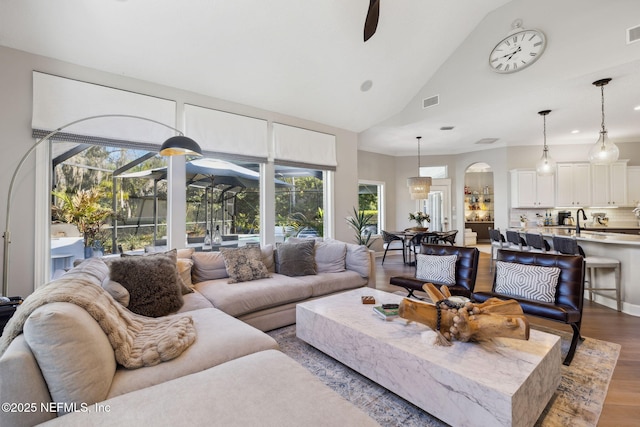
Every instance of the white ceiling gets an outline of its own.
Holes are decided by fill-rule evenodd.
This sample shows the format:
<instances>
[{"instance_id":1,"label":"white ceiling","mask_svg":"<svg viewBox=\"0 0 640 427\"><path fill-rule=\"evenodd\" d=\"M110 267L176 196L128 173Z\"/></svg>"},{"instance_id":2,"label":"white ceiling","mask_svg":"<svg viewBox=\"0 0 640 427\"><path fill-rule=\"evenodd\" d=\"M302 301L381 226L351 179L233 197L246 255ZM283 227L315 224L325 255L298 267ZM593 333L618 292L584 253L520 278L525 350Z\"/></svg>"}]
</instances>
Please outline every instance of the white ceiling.
<instances>
[{"instance_id":1,"label":"white ceiling","mask_svg":"<svg viewBox=\"0 0 640 427\"><path fill-rule=\"evenodd\" d=\"M554 110L547 118L549 144L594 142L599 130L600 93L590 82L606 76L615 79L605 89L608 128L613 140L640 142L640 112L632 109L640 103L640 43L625 44L625 29L640 24L640 3L636 0L510 0L382 0L377 33L364 44L362 32L369 0L328 0L311 2L295 0L101 0L0 0L0 45L122 75L157 83L322 123L360 133L359 146L364 150L396 155L415 155L415 135L423 136L422 153L450 154L508 145L540 144L542 123L536 112L543 109ZM525 28L540 28L548 37L548 46L542 58L529 68L512 75L499 75L490 71L486 61L491 48L508 33L514 19L522 19ZM422 110L422 98L439 94L440 105ZM480 146L473 143L482 138L500 138L494 145ZM364 93L359 87L369 79L373 87ZM438 130L448 124L456 127L451 131Z\"/></svg>"}]
</instances>

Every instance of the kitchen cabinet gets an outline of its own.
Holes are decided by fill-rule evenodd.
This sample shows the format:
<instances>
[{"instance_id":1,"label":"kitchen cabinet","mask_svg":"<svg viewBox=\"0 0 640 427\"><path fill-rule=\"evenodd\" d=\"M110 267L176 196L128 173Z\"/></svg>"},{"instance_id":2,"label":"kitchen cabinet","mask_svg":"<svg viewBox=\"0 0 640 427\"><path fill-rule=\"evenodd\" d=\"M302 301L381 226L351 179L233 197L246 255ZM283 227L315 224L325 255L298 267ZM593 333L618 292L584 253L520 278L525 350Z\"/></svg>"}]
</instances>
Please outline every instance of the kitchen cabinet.
<instances>
[{"instance_id":1,"label":"kitchen cabinet","mask_svg":"<svg viewBox=\"0 0 640 427\"><path fill-rule=\"evenodd\" d=\"M609 165L591 165L591 202L590 206L597 207L618 207L627 205L627 170L626 161L622 161Z\"/></svg>"},{"instance_id":2,"label":"kitchen cabinet","mask_svg":"<svg viewBox=\"0 0 640 427\"><path fill-rule=\"evenodd\" d=\"M558 163L556 173L556 207L587 207L591 205L591 165L588 163Z\"/></svg>"},{"instance_id":3,"label":"kitchen cabinet","mask_svg":"<svg viewBox=\"0 0 640 427\"><path fill-rule=\"evenodd\" d=\"M511 206L514 208L550 208L555 206L555 185L554 175L546 176L538 176L535 170L511 170Z\"/></svg>"},{"instance_id":4,"label":"kitchen cabinet","mask_svg":"<svg viewBox=\"0 0 640 427\"><path fill-rule=\"evenodd\" d=\"M637 206L640 202L640 166L628 166L627 169L627 201L628 205L633 206Z\"/></svg>"}]
</instances>

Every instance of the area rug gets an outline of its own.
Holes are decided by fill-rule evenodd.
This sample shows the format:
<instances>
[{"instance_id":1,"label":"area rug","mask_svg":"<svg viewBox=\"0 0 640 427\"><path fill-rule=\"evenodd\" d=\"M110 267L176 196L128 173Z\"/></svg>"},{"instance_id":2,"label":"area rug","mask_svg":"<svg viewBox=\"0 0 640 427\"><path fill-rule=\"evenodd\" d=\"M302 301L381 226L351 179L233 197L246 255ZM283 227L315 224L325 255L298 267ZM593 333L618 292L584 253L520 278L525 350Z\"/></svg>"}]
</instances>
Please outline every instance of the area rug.
<instances>
[{"instance_id":1,"label":"area rug","mask_svg":"<svg viewBox=\"0 0 640 427\"><path fill-rule=\"evenodd\" d=\"M296 337L295 325L268 332L278 343L282 351L305 367L324 383L377 421L382 426L420 427L425 426L447 426L445 423L427 413L304 342ZM535 425L545 427L584 426L596 426L600 415L607 391L620 351L620 345L587 337L578 347L570 367L562 365L562 380L556 392ZM565 332L536 326L538 329L561 336L563 359L569 347L571 335Z\"/></svg>"}]
</instances>

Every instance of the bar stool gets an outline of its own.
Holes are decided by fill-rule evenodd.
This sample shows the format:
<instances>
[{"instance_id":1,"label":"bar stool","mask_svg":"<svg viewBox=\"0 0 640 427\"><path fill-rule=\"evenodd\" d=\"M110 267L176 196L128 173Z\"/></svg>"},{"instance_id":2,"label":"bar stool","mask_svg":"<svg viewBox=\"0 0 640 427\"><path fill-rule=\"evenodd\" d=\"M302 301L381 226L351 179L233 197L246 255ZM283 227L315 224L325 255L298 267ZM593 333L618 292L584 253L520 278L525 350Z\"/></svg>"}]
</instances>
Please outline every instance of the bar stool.
<instances>
[{"instance_id":1,"label":"bar stool","mask_svg":"<svg viewBox=\"0 0 640 427\"><path fill-rule=\"evenodd\" d=\"M526 252L531 250L527 243L520 235L518 231L506 230L506 238L509 245L508 249L521 251Z\"/></svg>"},{"instance_id":2,"label":"bar stool","mask_svg":"<svg viewBox=\"0 0 640 427\"><path fill-rule=\"evenodd\" d=\"M530 249L535 252L540 252L545 253L551 250L549 243L545 241L541 233L525 233L525 239L528 246L532 248Z\"/></svg>"},{"instance_id":3,"label":"bar stool","mask_svg":"<svg viewBox=\"0 0 640 427\"><path fill-rule=\"evenodd\" d=\"M621 263L618 259L596 256L586 256L583 249L577 243L575 237L570 238L553 235L553 242L554 249L557 253L572 255L580 255L584 257L586 270L584 291L589 291L589 299L593 302L593 294L603 295L601 291L615 291L617 307L617 311L621 311L622 306L620 289L621 277L620 279ZM598 287L595 280L596 272L598 268L603 269L613 269L615 277L615 287L606 288Z\"/></svg>"},{"instance_id":4,"label":"bar stool","mask_svg":"<svg viewBox=\"0 0 640 427\"><path fill-rule=\"evenodd\" d=\"M497 249L511 249L509 242L507 242L503 234L501 233L499 228L497 229L489 229L489 235L491 243L491 253L490 272L492 272L493 266L497 257Z\"/></svg>"}]
</instances>

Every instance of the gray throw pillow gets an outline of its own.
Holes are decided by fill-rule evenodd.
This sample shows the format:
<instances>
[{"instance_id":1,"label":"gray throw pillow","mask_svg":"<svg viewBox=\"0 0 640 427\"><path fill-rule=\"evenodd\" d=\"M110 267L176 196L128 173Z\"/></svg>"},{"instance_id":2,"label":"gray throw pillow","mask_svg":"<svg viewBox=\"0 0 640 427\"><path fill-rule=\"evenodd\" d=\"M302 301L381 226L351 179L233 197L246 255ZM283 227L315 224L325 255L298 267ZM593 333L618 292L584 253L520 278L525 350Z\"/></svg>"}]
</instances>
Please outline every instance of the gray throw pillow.
<instances>
[{"instance_id":1,"label":"gray throw pillow","mask_svg":"<svg viewBox=\"0 0 640 427\"><path fill-rule=\"evenodd\" d=\"M311 239L307 241L296 243L285 243L278 246L276 253L276 272L288 276L298 276L313 275L317 274L315 260L315 240Z\"/></svg>"},{"instance_id":2,"label":"gray throw pillow","mask_svg":"<svg viewBox=\"0 0 640 427\"><path fill-rule=\"evenodd\" d=\"M110 264L111 280L118 282L129 292L130 298L128 309L133 312L148 317L161 317L177 311L181 308L184 302L175 261L168 256L130 256L116 259Z\"/></svg>"},{"instance_id":3,"label":"gray throw pillow","mask_svg":"<svg viewBox=\"0 0 640 427\"><path fill-rule=\"evenodd\" d=\"M137 255L121 254L121 258L130 257L138 257L142 256L147 257L167 257L176 265L177 271L177 277L178 283L180 287L182 295L194 292L191 286L190 279L188 284L182 278L180 268L178 265L178 250L174 249L169 251L163 252L154 253L150 253L143 255ZM189 270L189 275L191 274Z\"/></svg>"}]
</instances>

